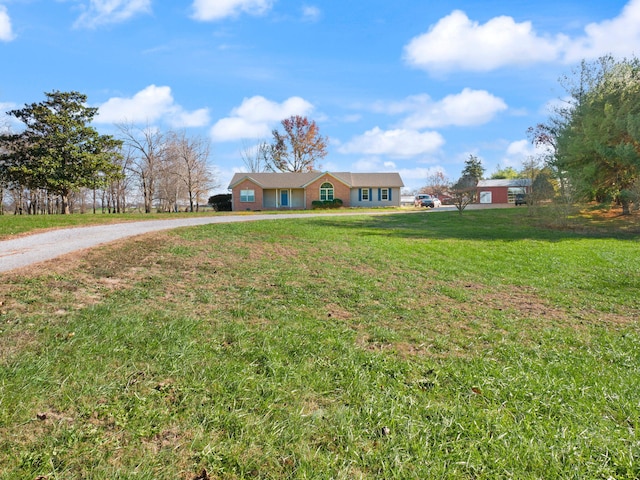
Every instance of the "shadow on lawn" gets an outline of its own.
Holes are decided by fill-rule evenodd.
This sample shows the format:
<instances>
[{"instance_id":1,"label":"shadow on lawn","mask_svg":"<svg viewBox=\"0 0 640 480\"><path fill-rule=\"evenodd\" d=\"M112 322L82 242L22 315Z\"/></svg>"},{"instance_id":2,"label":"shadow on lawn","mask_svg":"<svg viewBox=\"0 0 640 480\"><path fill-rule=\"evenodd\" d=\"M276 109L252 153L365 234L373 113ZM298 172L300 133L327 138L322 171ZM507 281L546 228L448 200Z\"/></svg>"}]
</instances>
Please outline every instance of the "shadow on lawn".
<instances>
[{"instance_id":1,"label":"shadow on lawn","mask_svg":"<svg viewBox=\"0 0 640 480\"><path fill-rule=\"evenodd\" d=\"M355 219L335 217L314 219L314 223L339 228L354 230L359 229L363 230L363 235L390 235L407 238L424 238L443 239L452 238L468 240L501 240L505 241L534 240L555 242L570 239L574 240L582 238L589 239L601 238L637 241L640 237L640 221L623 231L615 224L594 223L587 219L574 219L566 225L560 226L554 224L552 218L528 215L525 210L507 209L465 211L461 216L457 211L439 212L428 211L413 213L372 216Z\"/></svg>"}]
</instances>

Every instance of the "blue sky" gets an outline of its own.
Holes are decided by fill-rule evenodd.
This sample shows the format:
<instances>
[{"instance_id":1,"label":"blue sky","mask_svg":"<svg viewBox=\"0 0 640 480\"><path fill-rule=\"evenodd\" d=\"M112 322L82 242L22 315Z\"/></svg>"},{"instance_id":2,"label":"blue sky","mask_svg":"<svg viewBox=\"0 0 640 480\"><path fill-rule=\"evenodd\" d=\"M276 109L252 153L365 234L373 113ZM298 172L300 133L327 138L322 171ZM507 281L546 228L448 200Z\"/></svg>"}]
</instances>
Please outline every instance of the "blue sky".
<instances>
[{"instance_id":1,"label":"blue sky","mask_svg":"<svg viewBox=\"0 0 640 480\"><path fill-rule=\"evenodd\" d=\"M469 154L478 155L489 174L499 166L520 169L523 160L536 153L525 137L527 128L548 118L548 106L566 95L558 81L583 59L589 60L610 53L622 58L640 54L640 1L515 0L451 1L376 0L343 2L332 0L172 0L0 0L0 112L43 100L45 91L78 91L87 95L89 104L100 109L94 125L101 133L116 133L115 124L125 123L179 130L209 139L220 191L225 191L233 172L245 170L240 151L270 137L281 119L302 114L317 121L321 133L329 137L329 154L322 162L322 170L368 172L399 171L408 189L420 188L429 174L442 170L451 180L457 179Z\"/></svg>"}]
</instances>

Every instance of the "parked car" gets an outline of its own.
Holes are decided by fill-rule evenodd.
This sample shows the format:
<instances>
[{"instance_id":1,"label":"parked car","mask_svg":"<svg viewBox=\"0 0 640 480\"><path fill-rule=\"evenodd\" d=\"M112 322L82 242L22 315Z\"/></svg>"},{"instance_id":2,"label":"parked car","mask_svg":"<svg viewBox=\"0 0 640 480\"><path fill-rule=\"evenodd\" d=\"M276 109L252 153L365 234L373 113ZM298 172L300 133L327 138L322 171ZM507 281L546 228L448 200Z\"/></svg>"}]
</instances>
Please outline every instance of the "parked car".
<instances>
[{"instance_id":1,"label":"parked car","mask_svg":"<svg viewBox=\"0 0 640 480\"><path fill-rule=\"evenodd\" d=\"M414 205L419 207L436 208L441 206L442 204L438 198L428 194L418 194L415 198Z\"/></svg>"},{"instance_id":2,"label":"parked car","mask_svg":"<svg viewBox=\"0 0 640 480\"><path fill-rule=\"evenodd\" d=\"M526 195L522 193L519 193L515 195L515 204L516 206L523 205L527 204L527 200Z\"/></svg>"}]
</instances>

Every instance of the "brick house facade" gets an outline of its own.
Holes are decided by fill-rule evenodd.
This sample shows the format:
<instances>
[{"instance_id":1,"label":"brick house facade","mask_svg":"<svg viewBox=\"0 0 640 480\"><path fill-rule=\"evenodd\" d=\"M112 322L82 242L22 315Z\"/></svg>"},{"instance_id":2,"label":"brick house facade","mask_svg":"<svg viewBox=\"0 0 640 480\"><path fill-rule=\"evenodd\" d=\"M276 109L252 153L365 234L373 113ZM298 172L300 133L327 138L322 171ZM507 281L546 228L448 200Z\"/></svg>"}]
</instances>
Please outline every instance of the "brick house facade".
<instances>
[{"instance_id":1,"label":"brick house facade","mask_svg":"<svg viewBox=\"0 0 640 480\"><path fill-rule=\"evenodd\" d=\"M236 173L228 186L232 193L232 207L234 211L254 210L312 209L314 201L321 201L339 199L345 207L369 207L400 206L401 189L404 185L398 173L300 172L262 173Z\"/></svg>"}]
</instances>

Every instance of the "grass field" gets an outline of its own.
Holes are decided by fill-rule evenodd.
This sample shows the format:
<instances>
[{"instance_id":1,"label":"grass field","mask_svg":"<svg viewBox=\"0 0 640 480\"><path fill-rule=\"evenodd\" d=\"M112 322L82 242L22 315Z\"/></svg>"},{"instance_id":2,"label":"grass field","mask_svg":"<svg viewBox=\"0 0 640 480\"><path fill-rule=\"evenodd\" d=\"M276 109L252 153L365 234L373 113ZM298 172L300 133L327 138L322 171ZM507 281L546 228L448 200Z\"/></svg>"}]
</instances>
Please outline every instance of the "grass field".
<instances>
[{"instance_id":1,"label":"grass field","mask_svg":"<svg viewBox=\"0 0 640 480\"><path fill-rule=\"evenodd\" d=\"M206 226L153 234L113 244L2 277L0 303L0 479L329 479L497 479L635 479L640 477L640 333L639 328L640 254L638 222L583 217L568 230L541 226L540 219L521 209L479 211L298 219Z\"/></svg>"},{"instance_id":2,"label":"grass field","mask_svg":"<svg viewBox=\"0 0 640 480\"><path fill-rule=\"evenodd\" d=\"M59 215L0 215L0 240L9 238L35 231L69 227L77 227L89 225L96 225L137 221L182 218L197 215L201 216L219 214L209 211L210 212L192 213L156 213L150 214L138 213L116 214L93 214L89 213L85 214Z\"/></svg>"}]
</instances>

